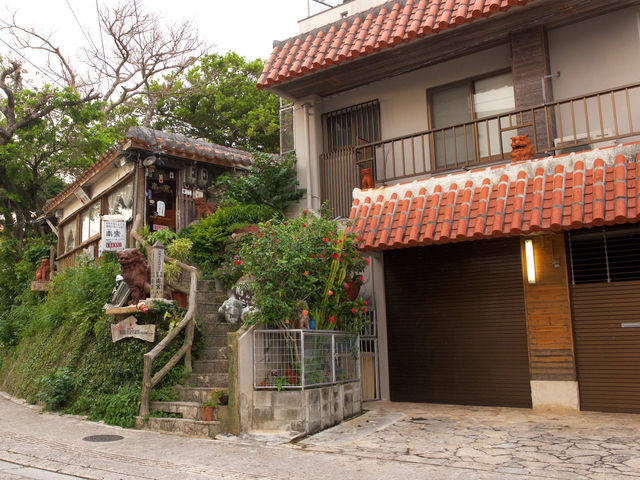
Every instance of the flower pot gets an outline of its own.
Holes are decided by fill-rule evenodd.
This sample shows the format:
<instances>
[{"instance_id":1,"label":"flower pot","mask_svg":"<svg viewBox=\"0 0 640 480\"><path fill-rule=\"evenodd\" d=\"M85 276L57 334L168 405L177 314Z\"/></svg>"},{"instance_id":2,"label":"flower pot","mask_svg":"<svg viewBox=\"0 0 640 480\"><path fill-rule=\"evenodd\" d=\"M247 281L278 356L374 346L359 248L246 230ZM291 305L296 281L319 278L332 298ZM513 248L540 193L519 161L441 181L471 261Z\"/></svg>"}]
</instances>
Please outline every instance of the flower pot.
<instances>
[{"instance_id":1,"label":"flower pot","mask_svg":"<svg viewBox=\"0 0 640 480\"><path fill-rule=\"evenodd\" d=\"M202 421L206 421L208 422L213 421L214 406L202 406Z\"/></svg>"},{"instance_id":2,"label":"flower pot","mask_svg":"<svg viewBox=\"0 0 640 480\"><path fill-rule=\"evenodd\" d=\"M176 301L177 305L182 308L186 308L188 299L187 294L182 292L177 291L173 291L172 294L172 299Z\"/></svg>"}]
</instances>

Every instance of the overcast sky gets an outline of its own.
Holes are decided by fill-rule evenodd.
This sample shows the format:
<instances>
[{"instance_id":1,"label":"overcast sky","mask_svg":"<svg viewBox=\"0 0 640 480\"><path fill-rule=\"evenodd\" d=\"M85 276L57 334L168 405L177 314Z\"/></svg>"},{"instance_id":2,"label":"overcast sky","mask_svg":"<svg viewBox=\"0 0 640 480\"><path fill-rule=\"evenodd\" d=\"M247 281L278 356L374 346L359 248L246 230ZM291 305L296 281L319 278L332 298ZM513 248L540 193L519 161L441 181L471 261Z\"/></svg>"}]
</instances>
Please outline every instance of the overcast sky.
<instances>
[{"instance_id":1,"label":"overcast sky","mask_svg":"<svg viewBox=\"0 0 640 480\"><path fill-rule=\"evenodd\" d=\"M233 50L249 59L261 58L266 61L271 51L273 40L282 40L298 33L298 20L306 17L308 12L308 0L137 0L139 7L144 6L145 10L157 11L170 21L193 20L203 38L214 45L214 51L221 53ZM17 18L21 24L35 27L40 31L51 33L65 49L72 50L86 41L80 28L79 23L89 32L97 33L96 2L100 6L114 4L118 0L0 0L0 18L8 21L10 12L17 11ZM8 50L4 44L0 44L0 55ZM320 7L312 2L312 13L317 12ZM330 0L333 4L337 4L339 0Z\"/></svg>"}]
</instances>

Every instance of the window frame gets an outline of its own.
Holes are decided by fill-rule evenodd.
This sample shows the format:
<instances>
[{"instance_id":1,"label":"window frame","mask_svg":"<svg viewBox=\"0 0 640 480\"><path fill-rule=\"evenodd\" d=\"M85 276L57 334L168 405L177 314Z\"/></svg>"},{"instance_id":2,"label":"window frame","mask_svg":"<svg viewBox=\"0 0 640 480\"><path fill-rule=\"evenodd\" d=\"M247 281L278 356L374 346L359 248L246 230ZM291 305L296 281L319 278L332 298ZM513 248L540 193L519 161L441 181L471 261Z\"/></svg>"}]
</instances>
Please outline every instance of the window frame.
<instances>
[{"instance_id":1,"label":"window frame","mask_svg":"<svg viewBox=\"0 0 640 480\"><path fill-rule=\"evenodd\" d=\"M493 116L482 117L478 117L476 111L474 102L475 88L475 83L482 80L503 75L509 73L512 75L512 85L514 85L513 78L513 73L511 67L507 67L482 74L469 77L463 79L432 87L426 89L427 116L428 124L428 129L431 130L450 127L448 126L434 127L434 113L433 100L434 94L456 87L467 85L467 98L471 119L465 121L460 123L474 122ZM488 156L480 157L479 131L475 123L472 128L473 142L474 163L483 163L494 159L499 159L501 155L492 155L490 151ZM438 170L435 152L435 134L429 135L429 146L432 153L431 158L431 166L433 172ZM514 87L514 106L515 104L515 85Z\"/></svg>"}]
</instances>

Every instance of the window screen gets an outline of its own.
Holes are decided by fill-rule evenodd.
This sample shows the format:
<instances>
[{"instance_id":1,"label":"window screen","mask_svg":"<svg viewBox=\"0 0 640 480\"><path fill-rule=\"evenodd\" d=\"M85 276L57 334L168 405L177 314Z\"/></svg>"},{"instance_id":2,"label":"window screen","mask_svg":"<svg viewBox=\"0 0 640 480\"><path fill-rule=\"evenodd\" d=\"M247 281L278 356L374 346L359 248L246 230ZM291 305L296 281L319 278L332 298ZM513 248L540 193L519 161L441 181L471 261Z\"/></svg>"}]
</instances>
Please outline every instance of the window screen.
<instances>
[{"instance_id":1,"label":"window screen","mask_svg":"<svg viewBox=\"0 0 640 480\"><path fill-rule=\"evenodd\" d=\"M570 263L572 284L601 283L607 283L640 279L640 225L633 226L604 227L569 233L567 237L570 257Z\"/></svg>"}]
</instances>

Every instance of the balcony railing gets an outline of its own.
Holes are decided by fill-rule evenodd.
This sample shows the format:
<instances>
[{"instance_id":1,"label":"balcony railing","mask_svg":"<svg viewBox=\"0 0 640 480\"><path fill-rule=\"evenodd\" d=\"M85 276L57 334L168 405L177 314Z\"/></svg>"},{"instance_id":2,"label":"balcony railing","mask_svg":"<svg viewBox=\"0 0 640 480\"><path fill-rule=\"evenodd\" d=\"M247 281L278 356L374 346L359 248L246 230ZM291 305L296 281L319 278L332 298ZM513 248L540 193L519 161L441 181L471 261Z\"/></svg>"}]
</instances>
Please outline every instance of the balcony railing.
<instances>
[{"instance_id":1,"label":"balcony railing","mask_svg":"<svg viewBox=\"0 0 640 480\"><path fill-rule=\"evenodd\" d=\"M637 83L520 110L513 111L473 121L384 140L321 155L323 196L338 215L349 216L352 188L360 186L360 170L369 167L376 185L383 185L413 177L419 177L453 170L509 161L511 149L511 136L529 134L535 158L611 145L621 139L640 138L640 83Z\"/></svg>"},{"instance_id":2,"label":"balcony railing","mask_svg":"<svg viewBox=\"0 0 640 480\"><path fill-rule=\"evenodd\" d=\"M254 388L259 389L303 389L354 381L360 379L359 360L359 341L357 335L342 332L330 331L292 330L254 330Z\"/></svg>"}]
</instances>

